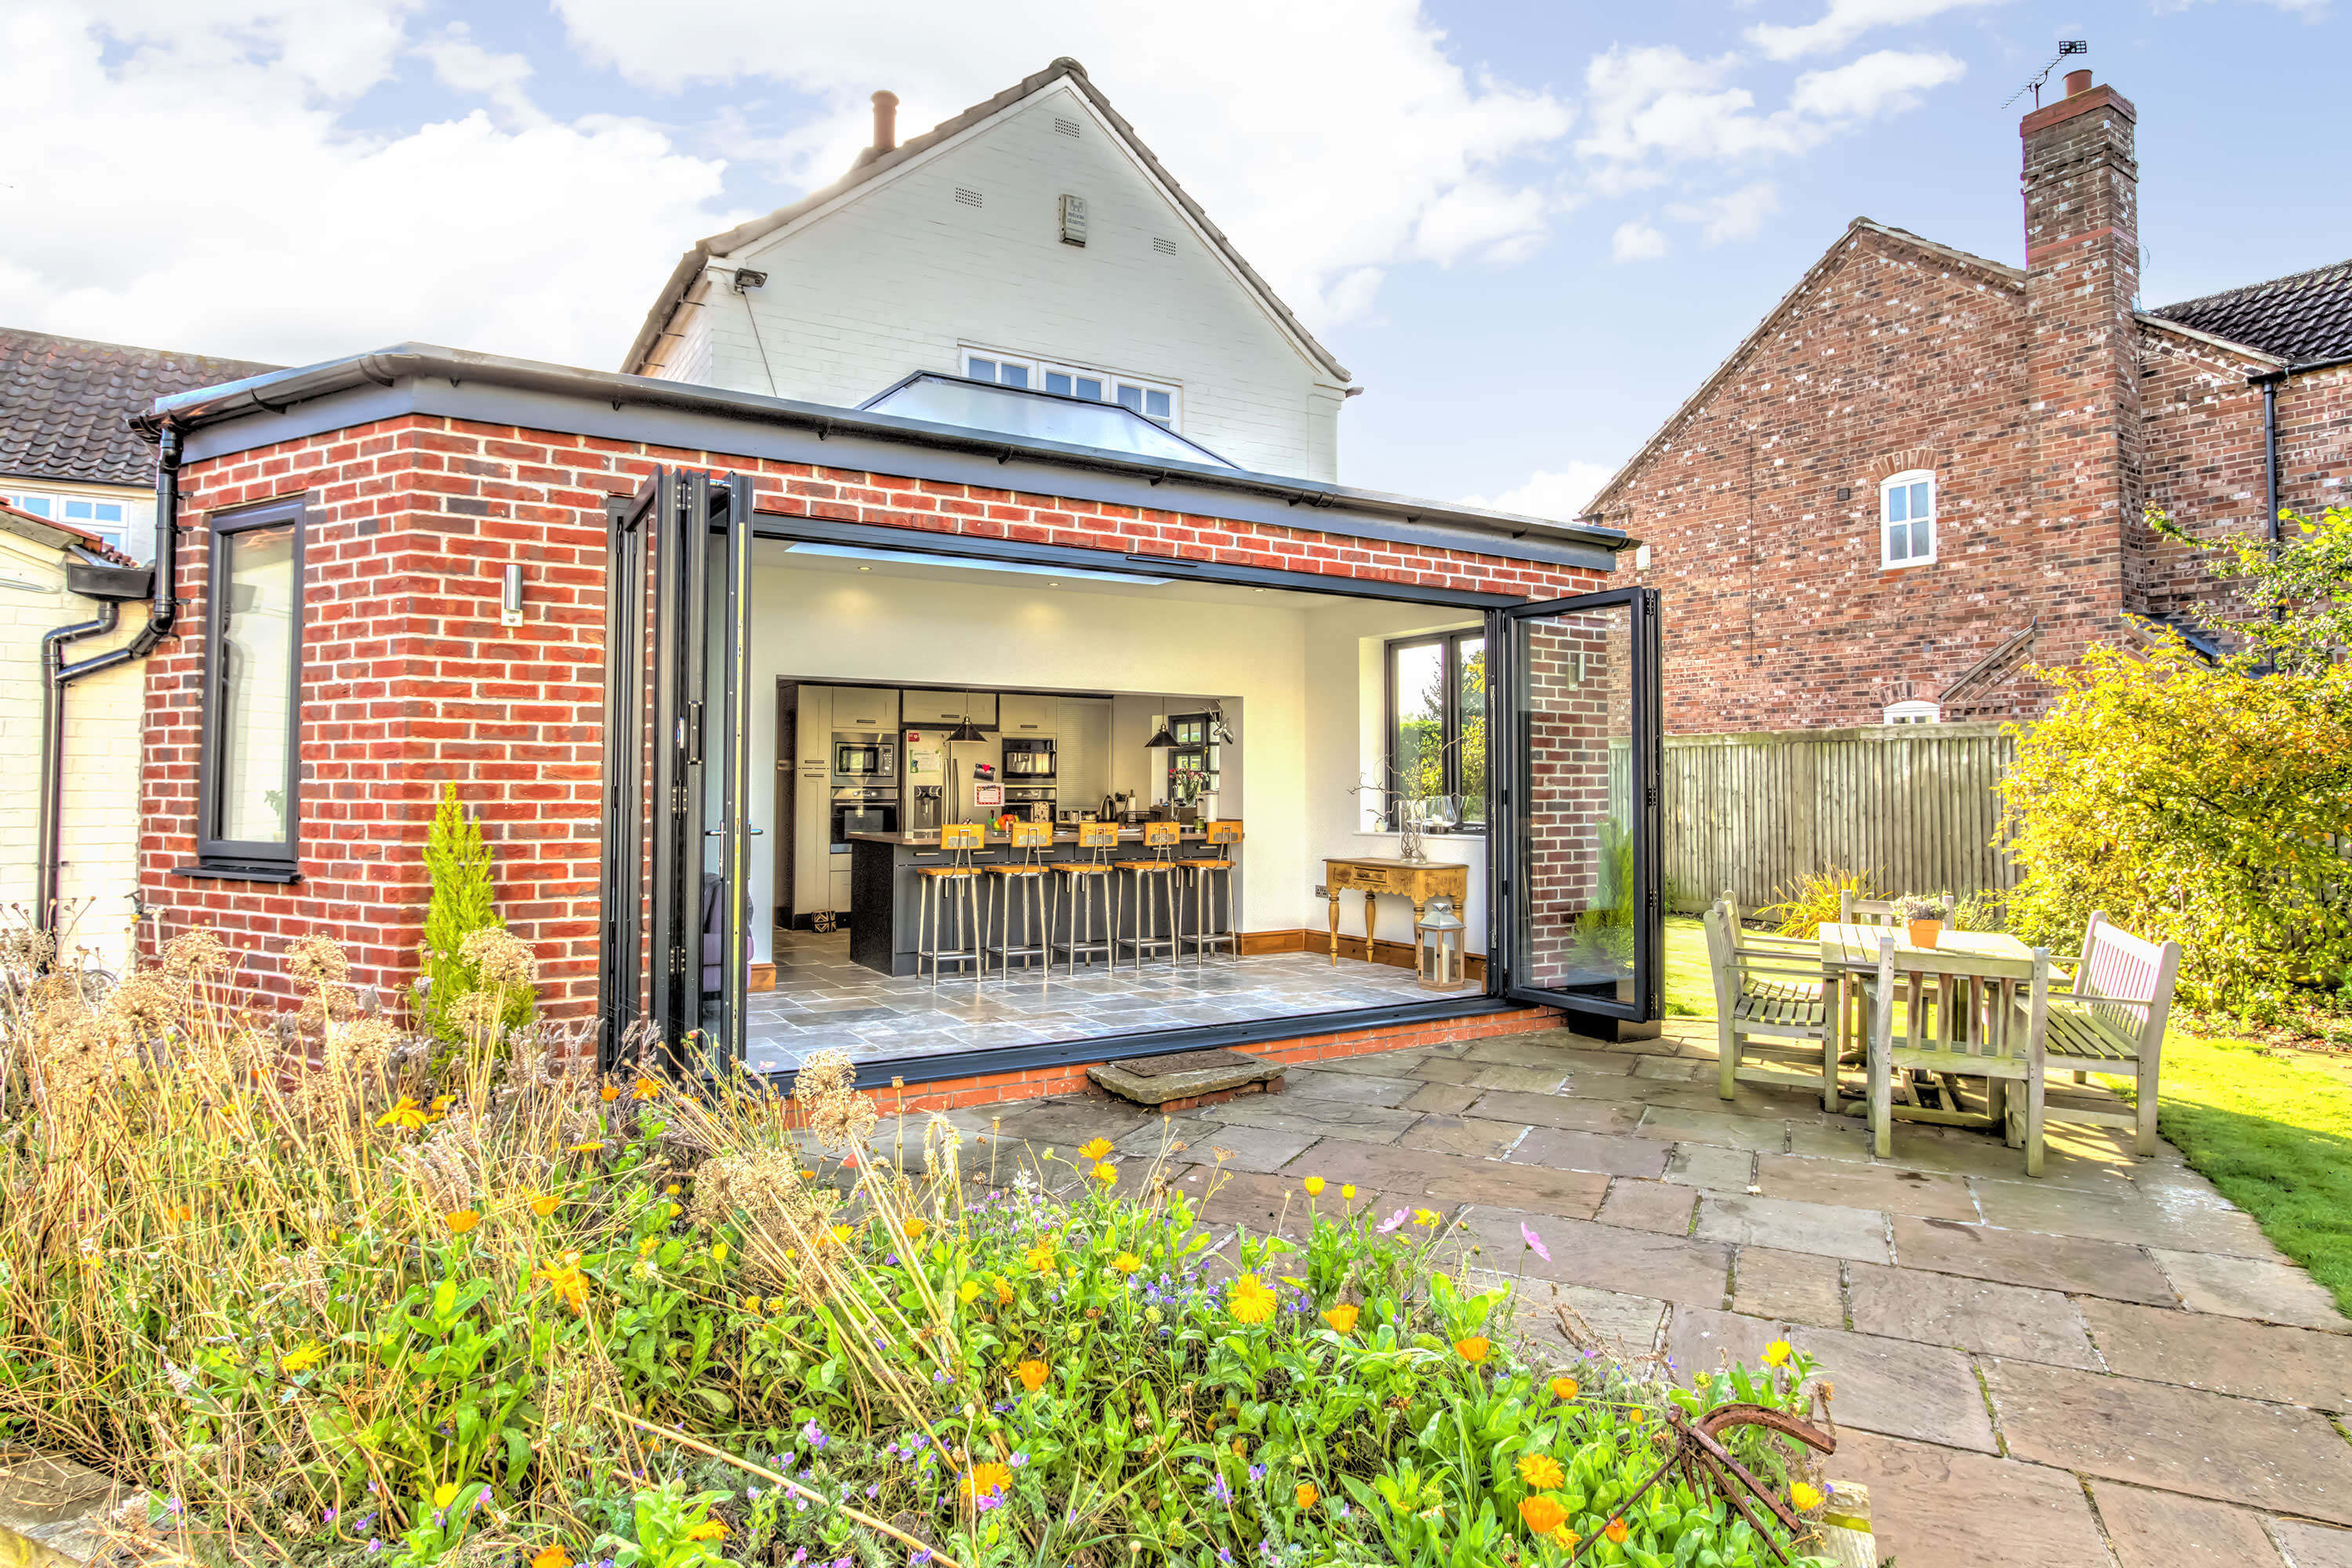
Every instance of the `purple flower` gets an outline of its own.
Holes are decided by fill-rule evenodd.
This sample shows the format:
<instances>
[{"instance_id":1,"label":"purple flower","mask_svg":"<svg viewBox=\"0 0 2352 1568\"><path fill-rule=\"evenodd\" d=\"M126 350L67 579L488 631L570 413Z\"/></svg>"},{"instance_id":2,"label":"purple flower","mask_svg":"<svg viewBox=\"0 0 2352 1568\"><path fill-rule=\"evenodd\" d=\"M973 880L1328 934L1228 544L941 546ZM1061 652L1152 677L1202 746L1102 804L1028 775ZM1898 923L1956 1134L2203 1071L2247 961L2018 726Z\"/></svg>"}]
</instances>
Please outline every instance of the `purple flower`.
<instances>
[{"instance_id":1,"label":"purple flower","mask_svg":"<svg viewBox=\"0 0 2352 1568\"><path fill-rule=\"evenodd\" d=\"M1015 1450L1010 1458L1010 1467L1016 1469L1025 1467L1029 1460L1025 1451Z\"/></svg>"},{"instance_id":2,"label":"purple flower","mask_svg":"<svg viewBox=\"0 0 2352 1568\"><path fill-rule=\"evenodd\" d=\"M334 1522L338 1515L338 1511L332 1505L323 1509L322 1517L322 1522L331 1525Z\"/></svg>"},{"instance_id":3,"label":"purple flower","mask_svg":"<svg viewBox=\"0 0 2352 1568\"><path fill-rule=\"evenodd\" d=\"M366 1552L371 1555L380 1554L383 1549L383 1543L380 1539L371 1538L366 1544Z\"/></svg>"},{"instance_id":4,"label":"purple flower","mask_svg":"<svg viewBox=\"0 0 2352 1568\"><path fill-rule=\"evenodd\" d=\"M1232 1499L1230 1489L1221 1472L1213 1476L1211 1486L1211 1494L1215 1500L1222 1505L1230 1505Z\"/></svg>"},{"instance_id":5,"label":"purple flower","mask_svg":"<svg viewBox=\"0 0 2352 1568\"><path fill-rule=\"evenodd\" d=\"M1408 1217L1408 1210L1401 1208L1376 1227L1380 1234L1391 1234L1397 1230Z\"/></svg>"},{"instance_id":6,"label":"purple flower","mask_svg":"<svg viewBox=\"0 0 2352 1568\"><path fill-rule=\"evenodd\" d=\"M908 1568L920 1568L930 1562L932 1555L931 1550L928 1548L918 1548L910 1552L908 1558Z\"/></svg>"},{"instance_id":7,"label":"purple flower","mask_svg":"<svg viewBox=\"0 0 2352 1568\"><path fill-rule=\"evenodd\" d=\"M802 1429L802 1436L810 1446L813 1452L822 1450L829 1441L829 1437L813 1418Z\"/></svg>"},{"instance_id":8,"label":"purple flower","mask_svg":"<svg viewBox=\"0 0 2352 1568\"><path fill-rule=\"evenodd\" d=\"M1526 1246L1532 1250L1546 1262L1551 1261L1551 1256L1538 1234L1525 1222L1521 1222L1520 1227Z\"/></svg>"},{"instance_id":9,"label":"purple flower","mask_svg":"<svg viewBox=\"0 0 2352 1568\"><path fill-rule=\"evenodd\" d=\"M1264 1465L1253 1465L1249 1468L1248 1474L1250 1481L1254 1484L1262 1482L1265 1473Z\"/></svg>"}]
</instances>

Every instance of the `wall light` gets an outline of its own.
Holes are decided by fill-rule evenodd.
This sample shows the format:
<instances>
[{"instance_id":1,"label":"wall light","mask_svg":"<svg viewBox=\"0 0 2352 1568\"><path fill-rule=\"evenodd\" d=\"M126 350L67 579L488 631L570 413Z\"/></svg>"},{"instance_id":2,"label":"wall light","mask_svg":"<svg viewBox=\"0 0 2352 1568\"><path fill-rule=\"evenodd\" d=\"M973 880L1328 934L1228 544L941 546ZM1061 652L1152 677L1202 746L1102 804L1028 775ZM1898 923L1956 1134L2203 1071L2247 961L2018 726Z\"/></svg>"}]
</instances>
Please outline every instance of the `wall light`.
<instances>
[{"instance_id":1,"label":"wall light","mask_svg":"<svg viewBox=\"0 0 2352 1568\"><path fill-rule=\"evenodd\" d=\"M504 567L501 589L501 624L508 626L520 626L523 622L522 595L522 568L520 563L509 563Z\"/></svg>"}]
</instances>

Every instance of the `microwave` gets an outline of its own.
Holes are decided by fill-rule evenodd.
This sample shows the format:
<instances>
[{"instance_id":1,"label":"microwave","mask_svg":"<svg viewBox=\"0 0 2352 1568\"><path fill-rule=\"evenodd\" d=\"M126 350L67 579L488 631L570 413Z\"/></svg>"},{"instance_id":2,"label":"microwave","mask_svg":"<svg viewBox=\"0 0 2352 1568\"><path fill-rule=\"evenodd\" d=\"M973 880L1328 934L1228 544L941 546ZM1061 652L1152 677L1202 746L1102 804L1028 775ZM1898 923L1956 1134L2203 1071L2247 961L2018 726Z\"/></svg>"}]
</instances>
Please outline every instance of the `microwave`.
<instances>
[{"instance_id":1,"label":"microwave","mask_svg":"<svg viewBox=\"0 0 2352 1568\"><path fill-rule=\"evenodd\" d=\"M894 774L895 746L887 742L835 742L834 770L835 776L852 778L888 778Z\"/></svg>"}]
</instances>

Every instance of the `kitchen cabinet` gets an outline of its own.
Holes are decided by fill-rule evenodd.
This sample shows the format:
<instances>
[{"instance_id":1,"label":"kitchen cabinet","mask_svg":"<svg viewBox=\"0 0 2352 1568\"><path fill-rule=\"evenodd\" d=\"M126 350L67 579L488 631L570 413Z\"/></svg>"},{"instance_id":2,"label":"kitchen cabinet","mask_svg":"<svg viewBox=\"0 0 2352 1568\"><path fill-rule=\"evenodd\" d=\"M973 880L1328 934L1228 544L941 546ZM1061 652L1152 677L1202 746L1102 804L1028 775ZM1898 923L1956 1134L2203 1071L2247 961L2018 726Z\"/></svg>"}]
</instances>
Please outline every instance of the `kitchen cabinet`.
<instances>
[{"instance_id":1,"label":"kitchen cabinet","mask_svg":"<svg viewBox=\"0 0 2352 1568\"><path fill-rule=\"evenodd\" d=\"M794 744L795 754L793 889L792 906L798 916L833 908L829 879L831 732L835 727L833 698L841 689L804 685L798 686Z\"/></svg>"},{"instance_id":2,"label":"kitchen cabinet","mask_svg":"<svg viewBox=\"0 0 2352 1568\"><path fill-rule=\"evenodd\" d=\"M901 727L913 728L957 725L967 714L975 724L990 728L997 722L998 700L995 694L911 689L901 692Z\"/></svg>"},{"instance_id":3,"label":"kitchen cabinet","mask_svg":"<svg viewBox=\"0 0 2352 1568\"><path fill-rule=\"evenodd\" d=\"M835 914L851 910L851 871L845 868L830 872L829 882L830 901L825 907ZM845 862L851 858L845 856L837 858Z\"/></svg>"},{"instance_id":4,"label":"kitchen cabinet","mask_svg":"<svg viewBox=\"0 0 2352 1568\"><path fill-rule=\"evenodd\" d=\"M1018 735L1048 736L1056 733L1056 699L1046 696L1003 694L997 698L1000 731L1008 737Z\"/></svg>"},{"instance_id":5,"label":"kitchen cabinet","mask_svg":"<svg viewBox=\"0 0 2352 1568\"><path fill-rule=\"evenodd\" d=\"M875 732L892 731L898 727L899 692L885 689L829 688L831 701L831 730L844 731Z\"/></svg>"},{"instance_id":6,"label":"kitchen cabinet","mask_svg":"<svg viewBox=\"0 0 2352 1568\"><path fill-rule=\"evenodd\" d=\"M1055 699L1057 802L1061 809L1083 812L1098 808L1108 789L1108 742L1111 706L1108 699Z\"/></svg>"}]
</instances>

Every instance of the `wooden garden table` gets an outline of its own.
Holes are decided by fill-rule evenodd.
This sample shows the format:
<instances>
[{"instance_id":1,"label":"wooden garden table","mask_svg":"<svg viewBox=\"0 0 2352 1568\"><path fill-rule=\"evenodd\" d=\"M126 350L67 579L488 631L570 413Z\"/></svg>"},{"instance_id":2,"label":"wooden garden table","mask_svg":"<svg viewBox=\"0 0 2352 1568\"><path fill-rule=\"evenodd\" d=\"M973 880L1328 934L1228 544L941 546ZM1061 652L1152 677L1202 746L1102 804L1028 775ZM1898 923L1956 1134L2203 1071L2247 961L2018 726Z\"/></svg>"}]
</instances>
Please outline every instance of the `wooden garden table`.
<instances>
[{"instance_id":1,"label":"wooden garden table","mask_svg":"<svg viewBox=\"0 0 2352 1568\"><path fill-rule=\"evenodd\" d=\"M1835 1015L1832 1025L1840 1058L1858 1029L1866 1034L1866 1026L1858 1016L1861 994L1860 976L1877 970L1881 938L1892 934L1896 942L1895 958L1900 984L1907 978L1907 1005L1915 1011L1928 983L1942 977L1935 963L1940 953L1962 953L1973 958L2014 961L2021 975L2030 973L2033 953L2021 941L2006 933L1941 931L1936 948L1917 947L1909 942L1906 925L1824 922L1819 928L1824 977L1832 991ZM1906 1119L1979 1124L1984 1119L1897 1104L1894 1114ZM1854 1110L1866 1109L1863 1101L1842 1101L1841 1110ZM1947 1019L1955 1016L1950 1010L1938 1009Z\"/></svg>"}]
</instances>

